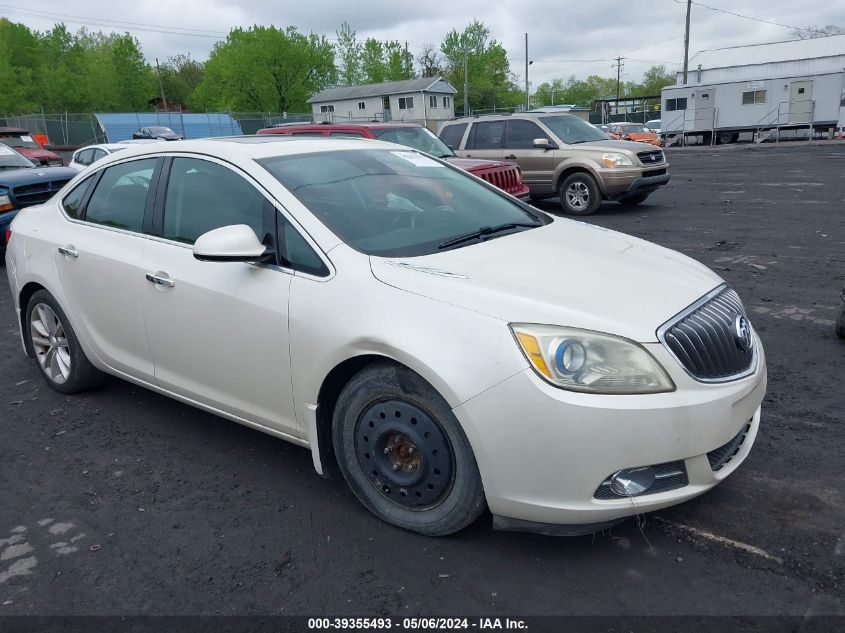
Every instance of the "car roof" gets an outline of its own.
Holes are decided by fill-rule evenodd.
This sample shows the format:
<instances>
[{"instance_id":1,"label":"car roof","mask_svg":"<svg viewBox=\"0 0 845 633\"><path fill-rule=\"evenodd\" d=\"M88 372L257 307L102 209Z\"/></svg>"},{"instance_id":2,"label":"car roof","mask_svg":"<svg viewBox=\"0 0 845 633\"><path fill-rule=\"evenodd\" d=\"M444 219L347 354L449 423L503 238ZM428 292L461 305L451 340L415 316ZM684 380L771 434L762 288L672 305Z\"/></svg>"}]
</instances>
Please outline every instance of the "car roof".
<instances>
[{"instance_id":1,"label":"car roof","mask_svg":"<svg viewBox=\"0 0 845 633\"><path fill-rule=\"evenodd\" d=\"M5 127L0 127L0 134L13 135L21 135L19 134L27 135L29 134L28 130L23 129L19 128Z\"/></svg>"},{"instance_id":2,"label":"car roof","mask_svg":"<svg viewBox=\"0 0 845 633\"><path fill-rule=\"evenodd\" d=\"M117 161L132 157L139 157L181 152L203 154L214 156L238 157L247 160L252 160L287 155L293 155L326 151L382 148L409 151L409 147L370 139L359 139L340 137L309 137L282 135L257 135L251 136L216 137L204 139L187 140L145 144L120 144L127 149L111 156ZM102 164L112 161L109 157L105 157Z\"/></svg>"},{"instance_id":3,"label":"car roof","mask_svg":"<svg viewBox=\"0 0 845 633\"><path fill-rule=\"evenodd\" d=\"M93 144L82 147L74 151L74 153L84 150L93 149L106 149L110 150L115 149L124 149L129 146L125 144L115 143L101 143L99 144Z\"/></svg>"},{"instance_id":4,"label":"car roof","mask_svg":"<svg viewBox=\"0 0 845 633\"><path fill-rule=\"evenodd\" d=\"M338 129L342 128L346 129L351 128L387 129L392 128L408 128L412 127L416 128L425 127L420 124L411 122L390 122L368 121L369 122L321 123L295 123L283 124L265 129L292 129L303 128L319 130L322 129Z\"/></svg>"}]
</instances>

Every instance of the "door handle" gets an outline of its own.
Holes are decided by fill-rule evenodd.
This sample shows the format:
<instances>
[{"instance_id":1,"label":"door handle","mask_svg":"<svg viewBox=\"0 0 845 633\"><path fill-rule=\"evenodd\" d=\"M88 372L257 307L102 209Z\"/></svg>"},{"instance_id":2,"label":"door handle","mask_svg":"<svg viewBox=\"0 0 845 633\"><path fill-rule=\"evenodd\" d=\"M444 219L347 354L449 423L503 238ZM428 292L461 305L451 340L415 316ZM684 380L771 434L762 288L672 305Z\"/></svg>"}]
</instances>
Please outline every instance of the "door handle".
<instances>
[{"instance_id":1,"label":"door handle","mask_svg":"<svg viewBox=\"0 0 845 633\"><path fill-rule=\"evenodd\" d=\"M169 278L170 277L161 276L157 274L147 273L145 276L147 280L156 285L167 287L172 287L175 285L175 281Z\"/></svg>"},{"instance_id":2,"label":"door handle","mask_svg":"<svg viewBox=\"0 0 845 633\"><path fill-rule=\"evenodd\" d=\"M512 160L517 158L517 156L513 154L508 155L504 156L504 159L508 160Z\"/></svg>"},{"instance_id":3,"label":"door handle","mask_svg":"<svg viewBox=\"0 0 845 633\"><path fill-rule=\"evenodd\" d=\"M77 250L76 251L72 245L69 245L65 247L58 247L58 252L63 255L74 258L78 258L79 254Z\"/></svg>"}]
</instances>

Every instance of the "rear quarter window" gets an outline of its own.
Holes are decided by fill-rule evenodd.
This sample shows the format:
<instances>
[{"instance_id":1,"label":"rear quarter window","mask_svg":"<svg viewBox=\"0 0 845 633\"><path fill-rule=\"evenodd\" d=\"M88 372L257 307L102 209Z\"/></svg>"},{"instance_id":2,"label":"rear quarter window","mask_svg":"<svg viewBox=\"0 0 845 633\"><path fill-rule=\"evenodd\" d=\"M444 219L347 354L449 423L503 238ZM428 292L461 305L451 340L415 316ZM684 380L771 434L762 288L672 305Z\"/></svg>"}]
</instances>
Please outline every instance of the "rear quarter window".
<instances>
[{"instance_id":1,"label":"rear quarter window","mask_svg":"<svg viewBox=\"0 0 845 633\"><path fill-rule=\"evenodd\" d=\"M82 205L87 194L90 189L94 179L93 177L89 177L74 187L62 200L62 205L67 215L72 218L77 219L81 216Z\"/></svg>"},{"instance_id":2,"label":"rear quarter window","mask_svg":"<svg viewBox=\"0 0 845 633\"><path fill-rule=\"evenodd\" d=\"M439 136L442 141L453 149L459 149L467 124L463 123L464 124L446 125L441 131Z\"/></svg>"}]
</instances>

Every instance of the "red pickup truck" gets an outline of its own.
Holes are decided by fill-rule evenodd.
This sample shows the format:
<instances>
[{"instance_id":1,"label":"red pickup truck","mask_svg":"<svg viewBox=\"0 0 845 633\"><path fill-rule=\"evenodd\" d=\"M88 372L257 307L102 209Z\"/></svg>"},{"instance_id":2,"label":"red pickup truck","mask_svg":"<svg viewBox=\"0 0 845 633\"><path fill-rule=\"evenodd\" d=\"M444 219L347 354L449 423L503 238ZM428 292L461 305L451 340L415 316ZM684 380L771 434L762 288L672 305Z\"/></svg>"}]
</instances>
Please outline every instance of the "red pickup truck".
<instances>
[{"instance_id":1,"label":"red pickup truck","mask_svg":"<svg viewBox=\"0 0 845 633\"><path fill-rule=\"evenodd\" d=\"M521 170L515 163L495 161L459 158L435 135L422 125L411 123L385 123L381 122L335 123L292 123L259 130L258 135L274 134L285 135L357 137L375 139L407 146L440 158L459 168L479 177L509 194L522 200L527 200L529 196L529 188L524 184Z\"/></svg>"},{"instance_id":2,"label":"red pickup truck","mask_svg":"<svg viewBox=\"0 0 845 633\"><path fill-rule=\"evenodd\" d=\"M22 155L31 160L36 161L43 166L62 166L63 162L60 156L50 151L43 148L30 134L27 130L15 128L4 127L0 127L0 143L12 147Z\"/></svg>"}]
</instances>

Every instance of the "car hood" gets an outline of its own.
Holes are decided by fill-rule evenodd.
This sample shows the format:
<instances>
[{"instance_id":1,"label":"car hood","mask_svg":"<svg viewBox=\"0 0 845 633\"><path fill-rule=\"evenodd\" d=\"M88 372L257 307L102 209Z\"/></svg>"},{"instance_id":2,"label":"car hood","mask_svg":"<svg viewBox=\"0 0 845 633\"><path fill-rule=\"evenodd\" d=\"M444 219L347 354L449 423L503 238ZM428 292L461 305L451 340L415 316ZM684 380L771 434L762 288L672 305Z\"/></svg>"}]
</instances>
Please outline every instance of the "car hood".
<instances>
[{"instance_id":1,"label":"car hood","mask_svg":"<svg viewBox=\"0 0 845 633\"><path fill-rule=\"evenodd\" d=\"M646 151L654 151L654 147L648 144L631 141L610 139L593 141L585 143L568 146L589 150L604 151L602 152L625 150L635 153Z\"/></svg>"},{"instance_id":2,"label":"car hood","mask_svg":"<svg viewBox=\"0 0 845 633\"><path fill-rule=\"evenodd\" d=\"M34 148L23 147L19 148L16 148L19 153L29 158L35 158L39 159L44 158L54 160L59 160L60 158L58 155L48 150L41 148Z\"/></svg>"},{"instance_id":3,"label":"car hood","mask_svg":"<svg viewBox=\"0 0 845 633\"><path fill-rule=\"evenodd\" d=\"M476 159L471 159L455 157L449 157L444 159L450 164L463 170L473 172L471 171L486 169L501 167L510 167L513 163L502 161L496 161Z\"/></svg>"},{"instance_id":4,"label":"car hood","mask_svg":"<svg viewBox=\"0 0 845 633\"><path fill-rule=\"evenodd\" d=\"M489 315L505 321L563 325L611 333L642 342L655 342L658 326L723 282L717 275L701 264L679 253L631 236L572 220L557 219L551 224L432 255L400 259L370 257L372 273L383 283L417 294Z\"/></svg>"},{"instance_id":5,"label":"car hood","mask_svg":"<svg viewBox=\"0 0 845 633\"><path fill-rule=\"evenodd\" d=\"M0 170L0 186L10 187L27 184L35 184L60 180L69 180L77 175L79 171L66 167L33 167L10 170Z\"/></svg>"}]
</instances>

